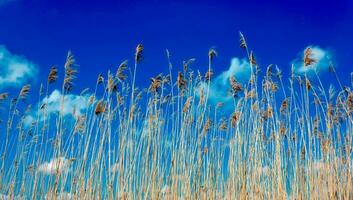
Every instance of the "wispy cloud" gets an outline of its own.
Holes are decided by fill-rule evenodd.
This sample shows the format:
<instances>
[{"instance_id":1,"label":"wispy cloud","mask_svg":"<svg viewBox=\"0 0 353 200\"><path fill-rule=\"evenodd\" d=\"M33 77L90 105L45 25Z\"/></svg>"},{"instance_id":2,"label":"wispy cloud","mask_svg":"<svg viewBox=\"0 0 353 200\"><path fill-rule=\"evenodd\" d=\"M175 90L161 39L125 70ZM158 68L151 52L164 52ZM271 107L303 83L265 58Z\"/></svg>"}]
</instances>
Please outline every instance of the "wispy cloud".
<instances>
[{"instance_id":1,"label":"wispy cloud","mask_svg":"<svg viewBox=\"0 0 353 200\"><path fill-rule=\"evenodd\" d=\"M219 81L218 79L220 79L221 80L223 84L229 83L229 78L232 76L234 76L238 81L243 82L247 82L249 79L251 74L251 70L249 62L245 58L241 59L235 57L231 59L231 64L228 70L221 73L216 79Z\"/></svg>"},{"instance_id":2,"label":"wispy cloud","mask_svg":"<svg viewBox=\"0 0 353 200\"><path fill-rule=\"evenodd\" d=\"M46 174L55 174L56 172L63 173L69 172L68 171L71 163L72 162L64 157L58 157L60 158L55 158L53 159L49 162L45 162L38 167L37 171Z\"/></svg>"},{"instance_id":3,"label":"wispy cloud","mask_svg":"<svg viewBox=\"0 0 353 200\"><path fill-rule=\"evenodd\" d=\"M88 105L88 101L89 97L88 95L80 95L68 94L64 96L64 103L62 107L61 106L61 101L63 97L63 96L59 90L54 90L50 95L42 100L41 105L45 105L47 113L58 113L62 108L63 114L64 115L73 115L75 111L76 114L82 115L83 113L86 109Z\"/></svg>"},{"instance_id":4,"label":"wispy cloud","mask_svg":"<svg viewBox=\"0 0 353 200\"><path fill-rule=\"evenodd\" d=\"M18 87L22 86L25 82L31 79L36 76L38 69L37 71L37 66L32 62L28 60L24 57L13 54L7 50L5 46L0 45L0 87L4 87L9 86Z\"/></svg>"},{"instance_id":5,"label":"wispy cloud","mask_svg":"<svg viewBox=\"0 0 353 200\"><path fill-rule=\"evenodd\" d=\"M83 115L86 110L88 107L89 95L87 94L83 95L67 94L63 96L61 92L59 90L55 90L47 97L43 98L39 104L36 106L41 107L43 107L43 110L39 110L38 112L32 113L31 113L25 117L24 125L29 126L36 118L40 121L44 120L43 116L43 112L44 108L47 115L58 114L62 109L62 113L64 117L66 117L70 116L75 117L79 115ZM64 96L63 106L61 106L62 99Z\"/></svg>"},{"instance_id":6,"label":"wispy cloud","mask_svg":"<svg viewBox=\"0 0 353 200\"><path fill-rule=\"evenodd\" d=\"M330 63L331 61L332 63L332 54L329 50L321 48L322 47L316 46L309 46L306 48L311 48L312 52L310 57L316 61L314 63L310 65L304 66L303 59L303 54L304 50L299 54L298 58L294 59L291 63L293 65L294 69L294 73L299 74L305 74L310 75L315 73L316 72L326 71L329 69Z\"/></svg>"},{"instance_id":7,"label":"wispy cloud","mask_svg":"<svg viewBox=\"0 0 353 200\"><path fill-rule=\"evenodd\" d=\"M235 57L231 60L230 66L228 70L224 71L214 78L211 82L209 95L209 99L210 103L215 103L222 102L224 103L229 101L232 100L232 96L229 94L230 88L230 77L234 76L236 80L241 83L245 83L249 80L251 73L251 68L249 62L244 58L242 59ZM200 88L200 89L203 88L206 95L207 89L207 84L206 82L202 82Z\"/></svg>"}]
</instances>

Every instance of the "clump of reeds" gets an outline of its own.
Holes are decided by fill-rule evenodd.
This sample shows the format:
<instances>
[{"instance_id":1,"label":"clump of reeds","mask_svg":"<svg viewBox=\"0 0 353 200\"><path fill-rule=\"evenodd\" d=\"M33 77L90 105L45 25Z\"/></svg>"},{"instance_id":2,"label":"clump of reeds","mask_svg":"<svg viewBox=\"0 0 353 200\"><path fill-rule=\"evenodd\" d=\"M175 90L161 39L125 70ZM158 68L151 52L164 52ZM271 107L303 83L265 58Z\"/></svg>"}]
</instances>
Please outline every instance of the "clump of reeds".
<instances>
[{"instance_id":1,"label":"clump of reeds","mask_svg":"<svg viewBox=\"0 0 353 200\"><path fill-rule=\"evenodd\" d=\"M251 76L248 83L242 83L230 76L227 89L232 95L229 101L213 103L210 99L212 95L212 86L215 73L212 69L217 55L215 49L211 48L208 53L209 64L207 72L203 75L198 70L196 78L191 67L194 58L183 62L183 70L173 78L171 55L167 50L169 75L157 74L144 89L138 89L135 85L138 64L142 62L144 49L142 44L137 45L134 56L134 70L131 77L127 75L128 61L123 61L117 68L115 74L99 74L93 92L86 88L78 96L73 86L77 73L74 55L69 51L63 69L52 67L48 74L45 98L40 91L38 106L28 106L26 98L34 94L30 85L24 85L17 96L7 92L0 93L1 108L9 111L0 118L8 123L0 123L0 128L6 131L1 149L0 198L51 199L325 199L353 199L352 143L353 139L353 85L342 87L333 66L331 72L335 76L340 90L325 87L318 76L314 77L292 73L288 84L283 83L281 70L277 66L269 65L261 77L260 67L243 34L240 33L239 47L245 50L251 69ZM64 73L59 111L55 114L48 105L48 97L52 88L48 86L60 79L58 75L61 69ZM66 95L75 95L85 100L84 110L72 109L72 117L67 117ZM315 54L310 47L305 49L302 62L305 67L316 66Z\"/></svg>"}]
</instances>

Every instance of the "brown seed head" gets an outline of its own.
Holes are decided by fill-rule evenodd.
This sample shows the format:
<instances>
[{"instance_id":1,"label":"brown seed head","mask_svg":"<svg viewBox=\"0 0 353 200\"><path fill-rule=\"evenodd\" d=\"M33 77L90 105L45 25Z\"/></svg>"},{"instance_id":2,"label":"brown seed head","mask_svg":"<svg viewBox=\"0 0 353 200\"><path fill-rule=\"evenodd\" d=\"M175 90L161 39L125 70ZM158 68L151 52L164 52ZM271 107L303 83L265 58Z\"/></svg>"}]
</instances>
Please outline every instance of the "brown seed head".
<instances>
[{"instance_id":1,"label":"brown seed head","mask_svg":"<svg viewBox=\"0 0 353 200\"><path fill-rule=\"evenodd\" d=\"M125 76L124 72L127 68L127 65L128 61L126 60L122 62L119 66L116 73L116 77L121 81L124 81L126 78L126 74Z\"/></svg>"},{"instance_id":2,"label":"brown seed head","mask_svg":"<svg viewBox=\"0 0 353 200\"><path fill-rule=\"evenodd\" d=\"M184 113L188 112L189 109L191 105L192 97L190 97L192 96L188 97L184 105L183 110Z\"/></svg>"},{"instance_id":3,"label":"brown seed head","mask_svg":"<svg viewBox=\"0 0 353 200\"><path fill-rule=\"evenodd\" d=\"M57 80L58 76L58 71L56 67L54 66L53 66L50 71L48 77L48 82L49 84L53 83Z\"/></svg>"},{"instance_id":4,"label":"brown seed head","mask_svg":"<svg viewBox=\"0 0 353 200\"><path fill-rule=\"evenodd\" d=\"M8 98L8 94L6 91L5 93L1 93L0 96L0 101L6 100Z\"/></svg>"},{"instance_id":5,"label":"brown seed head","mask_svg":"<svg viewBox=\"0 0 353 200\"><path fill-rule=\"evenodd\" d=\"M98 115L104 112L105 110L105 103L101 101L99 101L96 106L95 110L95 114Z\"/></svg>"},{"instance_id":6,"label":"brown seed head","mask_svg":"<svg viewBox=\"0 0 353 200\"><path fill-rule=\"evenodd\" d=\"M143 49L144 49L142 44L138 44L136 48L135 56L135 60L136 62L140 62L141 61L143 57L142 58Z\"/></svg>"},{"instance_id":7,"label":"brown seed head","mask_svg":"<svg viewBox=\"0 0 353 200\"><path fill-rule=\"evenodd\" d=\"M312 58L313 54L312 48L310 47L309 47L305 49L304 52L304 56L303 63L304 61L304 66L308 66L313 64L317 62L316 60Z\"/></svg>"},{"instance_id":8,"label":"brown seed head","mask_svg":"<svg viewBox=\"0 0 353 200\"><path fill-rule=\"evenodd\" d=\"M25 99L30 90L30 86L31 87L28 83L27 85L24 85L21 90L19 95L20 99Z\"/></svg>"},{"instance_id":9,"label":"brown seed head","mask_svg":"<svg viewBox=\"0 0 353 200\"><path fill-rule=\"evenodd\" d=\"M210 81L212 76L214 75L212 74L214 74L212 69L211 69L207 71L205 75L205 79L206 81Z\"/></svg>"},{"instance_id":10,"label":"brown seed head","mask_svg":"<svg viewBox=\"0 0 353 200\"><path fill-rule=\"evenodd\" d=\"M240 48L245 49L247 49L247 45L244 35L240 32L239 31L240 39Z\"/></svg>"},{"instance_id":11,"label":"brown seed head","mask_svg":"<svg viewBox=\"0 0 353 200\"><path fill-rule=\"evenodd\" d=\"M231 116L231 121L230 119L231 123L231 125L234 129L236 125L240 118L240 113L237 111L235 111Z\"/></svg>"},{"instance_id":12,"label":"brown seed head","mask_svg":"<svg viewBox=\"0 0 353 200\"><path fill-rule=\"evenodd\" d=\"M211 48L208 53L209 58L211 61L217 56L217 52L216 51L214 48Z\"/></svg>"}]
</instances>

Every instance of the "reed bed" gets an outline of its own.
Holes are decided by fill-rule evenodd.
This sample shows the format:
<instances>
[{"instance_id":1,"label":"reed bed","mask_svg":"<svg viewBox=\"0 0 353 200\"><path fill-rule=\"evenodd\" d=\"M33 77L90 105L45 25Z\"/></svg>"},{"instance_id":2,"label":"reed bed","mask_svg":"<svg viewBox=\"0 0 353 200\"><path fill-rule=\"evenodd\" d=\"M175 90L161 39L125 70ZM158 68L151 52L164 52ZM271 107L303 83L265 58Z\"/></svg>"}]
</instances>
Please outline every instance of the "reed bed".
<instances>
[{"instance_id":1,"label":"reed bed","mask_svg":"<svg viewBox=\"0 0 353 200\"><path fill-rule=\"evenodd\" d=\"M213 76L213 62L217 57L217 53L213 48L208 53L209 66L205 74L197 73L189 68L194 59L184 62L182 71L174 74L172 61L168 50L166 56L169 75L159 74L151 79L149 88L140 89L134 84L139 72L139 65L143 60L143 47L140 43L136 49L131 76L127 75L128 65L127 61L122 62L114 72L98 75L94 90L85 90L76 96L84 100L84 110L75 109L68 111L65 107L77 80L76 60L70 51L64 67L52 67L44 84L38 93L38 106L27 105L26 99L37 95L28 84L22 87L18 95L4 93L0 94L1 107L3 107L1 129L4 136L1 144L0 199L228 199L353 199L353 173L352 150L353 128L353 82L348 86L341 86L334 67L330 68L340 86L338 90L324 87L319 76L298 75L293 72L284 80L280 70L277 66L260 67L257 63L253 52L249 50L244 36L240 33L240 46L245 52L251 67L251 77L247 83L241 83L232 76L229 80L229 93L232 101L212 103L210 99ZM52 85L62 82L59 112L52 113L48 107L50 103L49 95L55 89ZM304 53L303 63L306 68L316 64L309 47ZM62 80L57 75L61 69L65 74ZM225 105L233 109L229 112L222 110ZM28 122L28 116L33 116L32 120Z\"/></svg>"}]
</instances>

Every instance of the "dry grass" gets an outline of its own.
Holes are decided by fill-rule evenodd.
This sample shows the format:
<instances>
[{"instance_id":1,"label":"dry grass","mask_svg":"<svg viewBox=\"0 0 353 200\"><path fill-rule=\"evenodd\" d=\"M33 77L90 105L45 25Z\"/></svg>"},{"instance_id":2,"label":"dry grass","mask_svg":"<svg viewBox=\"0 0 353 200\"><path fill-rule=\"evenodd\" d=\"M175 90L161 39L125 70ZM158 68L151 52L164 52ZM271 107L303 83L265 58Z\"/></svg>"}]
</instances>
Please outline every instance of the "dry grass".
<instances>
[{"instance_id":1,"label":"dry grass","mask_svg":"<svg viewBox=\"0 0 353 200\"><path fill-rule=\"evenodd\" d=\"M240 47L246 51L252 69L250 81L243 85L231 76L228 87L234 101L211 104L209 100L213 75L212 64L218 53L212 48L209 52L209 66L205 76L194 77L190 66L194 59L183 62L183 69L174 80L169 51L167 51L170 72L166 77L162 74L152 78L149 88L139 90L135 86L135 78L139 70L138 65L142 60L143 45L139 44L136 49L133 77L126 76L127 60L121 63L115 75L98 75L94 92L87 99L87 108L84 112L74 111L72 119L64 114L66 97L73 90L76 72L74 56L69 51L64 68L65 75L62 81L62 95L59 113L52 115L47 108L47 102L37 107L30 107L18 99L26 99L31 91L29 85L24 86L17 97L7 100L12 95L7 93L0 94L1 107L8 105L9 115L1 117L8 122L0 124L6 138L2 143L0 199L26 198L30 199L185 199L353 199L353 168L352 155L353 123L353 85L336 91L332 88L327 92L318 77L313 78L291 74L288 85L284 86L280 69L269 66L264 77L260 77L259 68L253 52L249 50L244 36L240 32ZM48 97L51 89L49 85L59 80L57 67L50 69L44 96ZM303 61L304 66L316 64L310 49L305 49ZM29 124L24 123L25 117L32 112L40 114ZM231 104L235 110L228 112L220 111L225 104ZM46 161L52 174L44 174L42 165ZM85 96L86 90L81 92L81 97ZM206 88L199 86L206 83Z\"/></svg>"}]
</instances>

